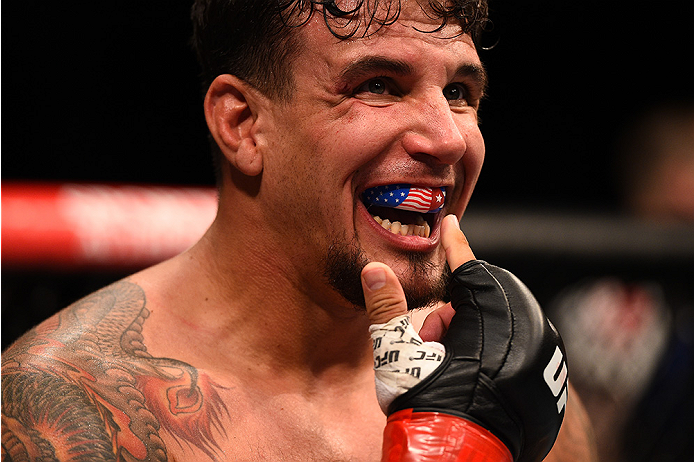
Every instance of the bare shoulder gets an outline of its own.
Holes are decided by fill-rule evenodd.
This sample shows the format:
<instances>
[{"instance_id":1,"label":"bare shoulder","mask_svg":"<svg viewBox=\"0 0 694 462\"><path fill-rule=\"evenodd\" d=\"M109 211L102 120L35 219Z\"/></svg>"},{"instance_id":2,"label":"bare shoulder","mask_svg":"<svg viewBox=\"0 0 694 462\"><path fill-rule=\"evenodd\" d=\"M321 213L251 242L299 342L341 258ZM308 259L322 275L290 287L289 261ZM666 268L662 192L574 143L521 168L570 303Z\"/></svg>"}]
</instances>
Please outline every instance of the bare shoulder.
<instances>
[{"instance_id":1,"label":"bare shoulder","mask_svg":"<svg viewBox=\"0 0 694 462\"><path fill-rule=\"evenodd\" d=\"M147 352L142 335L143 326L149 315L144 291L138 285L128 281L120 281L94 293L75 303L31 330L2 354L2 458L8 462L17 460L86 461L128 460L161 461L173 460L167 450L166 438L184 442L214 461L215 439L222 431L221 420L226 411L212 381L189 364L170 358L154 357Z\"/></svg>"}]
</instances>

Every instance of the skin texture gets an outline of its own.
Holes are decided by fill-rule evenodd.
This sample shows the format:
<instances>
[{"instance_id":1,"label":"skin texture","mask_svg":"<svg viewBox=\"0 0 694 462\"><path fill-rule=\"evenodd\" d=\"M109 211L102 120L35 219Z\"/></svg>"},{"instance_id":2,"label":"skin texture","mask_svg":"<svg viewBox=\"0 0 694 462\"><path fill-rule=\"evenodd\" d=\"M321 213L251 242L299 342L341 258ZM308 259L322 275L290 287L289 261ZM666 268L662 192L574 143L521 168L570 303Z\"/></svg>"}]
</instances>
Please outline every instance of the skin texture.
<instances>
[{"instance_id":1,"label":"skin texture","mask_svg":"<svg viewBox=\"0 0 694 462\"><path fill-rule=\"evenodd\" d=\"M435 34L423 34L412 27L431 30L431 22L414 2L406 2L400 20L366 39L336 40L317 16L298 31L305 46L293 64L297 92L289 102L278 104L232 75L219 76L212 84L203 105L209 129L225 158L218 216L206 235L188 251L80 300L26 334L2 355L2 460L125 461L296 460L379 460L385 419L376 402L373 381L373 362L366 311L347 300L327 275L327 261L334 249L354 249L367 260L386 263L406 292L423 290L438 281L447 261L470 259L471 251L459 230L442 246L441 220L447 212L461 217L478 177L484 155L484 144L477 123L477 110L484 86L483 69L471 40L450 26ZM448 187L448 200L429 237L397 237L377 226L358 198L369 187L393 183ZM345 285L361 291L360 267L346 278ZM446 327L445 315L437 317L438 327ZM432 320L425 329L437 334Z\"/></svg>"},{"instance_id":2,"label":"skin texture","mask_svg":"<svg viewBox=\"0 0 694 462\"><path fill-rule=\"evenodd\" d=\"M141 330L149 314L145 304L145 294L139 286L123 280L107 287L74 304L28 333L3 355L2 395L3 399L3 456L11 460L21 460L24 453L50 460L168 460L166 446L160 435L161 426L211 456L218 446L215 440L224 434L220 419L229 412L217 393L217 386L189 364L174 359L150 356L142 341Z\"/></svg>"}]
</instances>

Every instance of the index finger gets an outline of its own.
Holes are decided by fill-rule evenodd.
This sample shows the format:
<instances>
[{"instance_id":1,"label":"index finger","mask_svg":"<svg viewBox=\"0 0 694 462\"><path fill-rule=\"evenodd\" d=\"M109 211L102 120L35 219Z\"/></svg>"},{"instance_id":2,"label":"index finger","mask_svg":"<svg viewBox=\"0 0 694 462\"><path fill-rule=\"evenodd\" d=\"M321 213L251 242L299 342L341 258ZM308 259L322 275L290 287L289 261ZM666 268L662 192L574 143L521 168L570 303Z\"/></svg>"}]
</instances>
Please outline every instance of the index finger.
<instances>
[{"instance_id":1,"label":"index finger","mask_svg":"<svg viewBox=\"0 0 694 462\"><path fill-rule=\"evenodd\" d=\"M470 247L469 242L460 228L458 218L452 214L445 217L441 226L441 242L446 254L448 264L452 271L467 262L476 259Z\"/></svg>"}]
</instances>

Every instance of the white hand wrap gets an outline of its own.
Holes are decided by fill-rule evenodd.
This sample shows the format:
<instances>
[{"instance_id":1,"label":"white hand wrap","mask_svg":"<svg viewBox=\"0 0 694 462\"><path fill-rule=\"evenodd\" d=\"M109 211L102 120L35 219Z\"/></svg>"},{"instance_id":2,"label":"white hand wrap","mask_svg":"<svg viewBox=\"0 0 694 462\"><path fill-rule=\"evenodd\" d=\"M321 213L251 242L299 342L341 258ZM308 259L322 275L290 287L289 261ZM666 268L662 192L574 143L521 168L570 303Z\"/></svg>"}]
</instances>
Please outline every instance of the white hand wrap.
<instances>
[{"instance_id":1,"label":"white hand wrap","mask_svg":"<svg viewBox=\"0 0 694 462\"><path fill-rule=\"evenodd\" d=\"M370 326L370 331L373 342L373 348L376 393L381 408L385 414L389 405L396 397L405 392L425 378L440 364L445 354L445 349L443 345L437 342L423 342L411 324L409 316L405 314L394 318L384 324L375 324Z\"/></svg>"}]
</instances>

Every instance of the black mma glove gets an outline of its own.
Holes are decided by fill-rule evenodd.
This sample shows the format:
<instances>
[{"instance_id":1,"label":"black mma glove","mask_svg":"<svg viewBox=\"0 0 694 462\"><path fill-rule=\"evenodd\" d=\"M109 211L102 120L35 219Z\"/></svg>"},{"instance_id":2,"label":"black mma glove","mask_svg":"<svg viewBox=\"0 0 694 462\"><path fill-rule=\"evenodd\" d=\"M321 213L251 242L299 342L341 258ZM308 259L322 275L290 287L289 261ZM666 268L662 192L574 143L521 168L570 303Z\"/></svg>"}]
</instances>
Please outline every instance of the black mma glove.
<instances>
[{"instance_id":1,"label":"black mma glove","mask_svg":"<svg viewBox=\"0 0 694 462\"><path fill-rule=\"evenodd\" d=\"M482 261L472 260L454 270L450 288L451 303L456 312L441 343L445 346L446 352L443 362L426 378L393 401L388 408L388 424L385 431L384 460L443 460L474 461L509 460L508 455L516 462L540 461L545 457L554 443L562 423L567 397L567 369L564 348L560 337L527 287L510 272ZM511 453L504 455L504 448L498 448L498 439Z\"/></svg>"}]
</instances>

